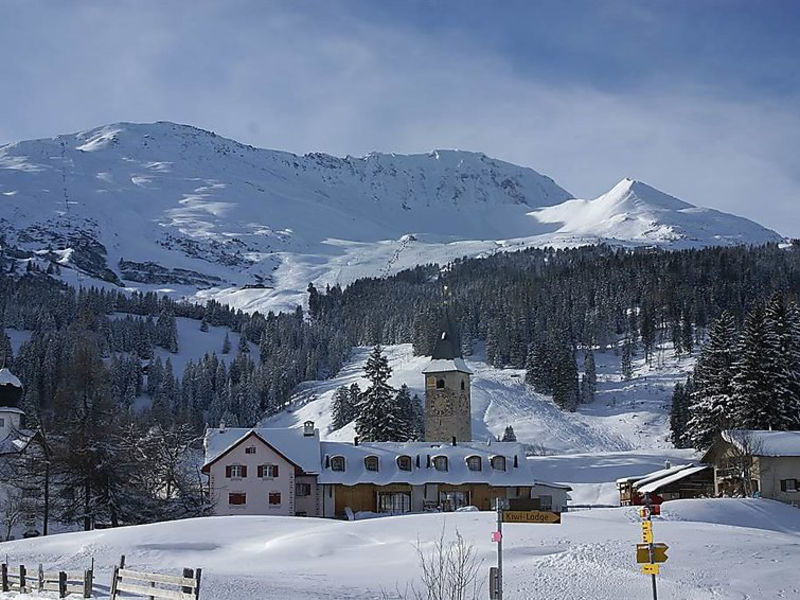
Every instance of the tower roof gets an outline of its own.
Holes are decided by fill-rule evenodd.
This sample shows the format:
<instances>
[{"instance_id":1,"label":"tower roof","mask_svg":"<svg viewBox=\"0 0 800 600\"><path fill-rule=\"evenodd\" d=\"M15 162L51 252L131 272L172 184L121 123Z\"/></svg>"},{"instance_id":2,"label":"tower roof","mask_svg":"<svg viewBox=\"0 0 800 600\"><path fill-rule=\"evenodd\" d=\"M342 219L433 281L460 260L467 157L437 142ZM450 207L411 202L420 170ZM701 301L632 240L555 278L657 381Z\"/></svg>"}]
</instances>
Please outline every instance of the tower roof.
<instances>
[{"instance_id":1,"label":"tower roof","mask_svg":"<svg viewBox=\"0 0 800 600\"><path fill-rule=\"evenodd\" d=\"M10 408L19 408L21 399L23 394L23 389L20 381L7 367L0 369L0 406Z\"/></svg>"},{"instance_id":2,"label":"tower roof","mask_svg":"<svg viewBox=\"0 0 800 600\"><path fill-rule=\"evenodd\" d=\"M9 385L14 387L21 388L22 386L20 381L9 369L4 367L5 368L0 369L0 385Z\"/></svg>"},{"instance_id":3,"label":"tower roof","mask_svg":"<svg viewBox=\"0 0 800 600\"><path fill-rule=\"evenodd\" d=\"M437 360L451 360L457 358L462 358L461 345L458 335L449 317L446 317L443 321L439 338L438 338L432 354L432 359Z\"/></svg>"}]
</instances>

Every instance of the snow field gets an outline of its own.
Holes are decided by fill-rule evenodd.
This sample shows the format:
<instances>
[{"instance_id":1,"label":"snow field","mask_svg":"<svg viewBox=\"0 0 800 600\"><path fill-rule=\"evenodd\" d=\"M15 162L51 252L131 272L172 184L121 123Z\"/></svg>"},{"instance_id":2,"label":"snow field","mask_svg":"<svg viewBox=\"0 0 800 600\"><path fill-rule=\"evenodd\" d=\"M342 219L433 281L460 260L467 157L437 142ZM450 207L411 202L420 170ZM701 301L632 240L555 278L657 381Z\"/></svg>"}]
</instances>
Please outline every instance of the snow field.
<instances>
[{"instance_id":1,"label":"snow field","mask_svg":"<svg viewBox=\"0 0 800 600\"><path fill-rule=\"evenodd\" d=\"M107 586L112 568L123 553L131 568L171 573L185 566L204 568L201 598L217 600L304 599L376 599L417 578L419 572L415 544L429 550L444 528L446 539L452 539L456 529L474 546L483 562L482 577L495 562L496 548L490 540L496 522L494 513L452 513L392 517L354 522L288 517L216 517L70 534L0 544L0 553L9 555L9 561L72 569L83 568L93 556L96 560L98 584ZM768 500L713 499L669 502L664 505L665 517L654 522L654 538L671 546L658 580L661 598L688 600L734 600L796 597L800 592L795 576L800 544L800 511ZM613 600L649 597L650 580L638 571L633 552L641 531L633 508L595 510L564 514L562 525L504 525L504 572L507 598L531 600ZM0 599L21 598L8 593Z\"/></svg>"},{"instance_id":2,"label":"snow field","mask_svg":"<svg viewBox=\"0 0 800 600\"><path fill-rule=\"evenodd\" d=\"M501 435L508 424L512 425L519 441L530 445L536 453L555 454L598 452L624 452L640 449L670 452L668 412L674 383L684 380L693 363L693 358L674 359L666 347L657 359L661 364L651 368L640 357L634 362L634 378L627 382L619 381L619 358L611 351L595 353L598 376L598 388L595 402L580 406L575 413L564 412L553 403L550 397L533 392L524 382L525 371L520 369L497 369L486 364L479 352L467 359L467 364L474 373L472 380L472 418L473 440L481 441ZM307 420L315 421L323 439L350 441L354 435L353 423L337 431L331 431L333 393L339 387L357 382L363 391L368 383L363 377L363 368L370 349L363 347L355 350L351 359L335 377L329 380L305 382L299 386L294 398L294 407L264 420L263 426L276 427L296 426ZM397 389L404 382L413 394L424 397L424 381L421 372L430 358L414 356L410 343L383 348L393 371L389 384ZM582 356L577 361L582 367Z\"/></svg>"}]
</instances>

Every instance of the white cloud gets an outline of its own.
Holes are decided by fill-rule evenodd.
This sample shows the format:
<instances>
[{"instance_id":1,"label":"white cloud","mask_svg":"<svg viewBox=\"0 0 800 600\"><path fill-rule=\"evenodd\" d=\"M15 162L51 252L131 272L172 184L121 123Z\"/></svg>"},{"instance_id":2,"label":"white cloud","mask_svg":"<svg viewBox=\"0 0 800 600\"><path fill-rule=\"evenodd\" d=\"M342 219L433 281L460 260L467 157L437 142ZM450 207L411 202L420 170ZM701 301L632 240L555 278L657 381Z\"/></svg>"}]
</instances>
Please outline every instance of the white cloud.
<instances>
[{"instance_id":1,"label":"white cloud","mask_svg":"<svg viewBox=\"0 0 800 600\"><path fill-rule=\"evenodd\" d=\"M658 82L659 89L602 91L583 86L536 80L514 68L500 56L486 53L478 43L454 34L433 37L397 27L370 25L332 11L302 14L270 2L255 14L230 11L229 4L149 5L117 4L112 11L99 4L50 15L49 22L33 11L16 15L22 24L0 34L18 49L20 61L0 66L0 80L13 83L0 98L0 139L45 136L121 120L171 120L198 125L255 145L298 152L323 151L338 154L363 154L372 150L419 153L437 147L471 149L537 169L579 196L599 195L625 175L638 178L690 202L742 214L790 235L800 235L800 174L795 163L800 140L800 120L791 106L761 104L757 98L729 100L684 82Z\"/></svg>"}]
</instances>

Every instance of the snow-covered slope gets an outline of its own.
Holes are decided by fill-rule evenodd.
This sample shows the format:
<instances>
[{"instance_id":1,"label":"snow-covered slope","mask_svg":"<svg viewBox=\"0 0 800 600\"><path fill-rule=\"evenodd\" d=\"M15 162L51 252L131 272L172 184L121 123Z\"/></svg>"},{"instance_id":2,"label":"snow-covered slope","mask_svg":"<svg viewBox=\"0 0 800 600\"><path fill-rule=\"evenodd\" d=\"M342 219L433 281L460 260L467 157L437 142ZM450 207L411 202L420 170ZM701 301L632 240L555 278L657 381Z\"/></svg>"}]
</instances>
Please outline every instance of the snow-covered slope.
<instances>
[{"instance_id":1,"label":"snow-covered slope","mask_svg":"<svg viewBox=\"0 0 800 600\"><path fill-rule=\"evenodd\" d=\"M674 359L666 348L659 356L657 368L646 365L641 357L634 361L634 377L629 381L619 381L619 358L611 351L596 353L598 388L595 402L580 406L575 413L564 412L555 405L550 397L535 393L524 381L524 370L494 368L486 364L480 354L468 358L467 363L472 372L472 420L473 440L484 440L501 435L507 425L512 425L519 441L528 444L534 452L549 454L670 449L668 413L674 384L685 379L693 363L691 358ZM323 439L350 441L355 434L353 423L333 432L331 428L333 394L338 387L356 382L364 390L368 384L363 378L363 370L370 348L359 348L345 367L333 379L301 383L294 398L294 407L267 419L266 426L296 426L307 420L315 421ZM413 394L424 397L422 370L430 359L413 355L410 343L383 348L394 374L388 383L396 388L405 383Z\"/></svg>"},{"instance_id":2,"label":"snow-covered slope","mask_svg":"<svg viewBox=\"0 0 800 600\"><path fill-rule=\"evenodd\" d=\"M25 261L31 252L85 274L86 279L203 299L212 297L246 310L290 309L302 300L309 280L319 284L348 283L360 277L386 275L414 265L538 245L574 245L606 240L635 244L698 245L774 241L781 237L745 219L692 207L639 183L624 182L596 201L570 200L571 195L542 174L476 153L444 150L415 155L372 154L362 158L338 158L321 154L300 156L243 145L196 128L170 123L140 124L120 123L57 138L21 142L0 147L0 220L5 254Z\"/></svg>"},{"instance_id":3,"label":"snow-covered slope","mask_svg":"<svg viewBox=\"0 0 800 600\"><path fill-rule=\"evenodd\" d=\"M680 247L688 247L698 245L727 245L780 242L780 236L749 220L710 209L697 207L666 194L640 181L627 178L621 181L608 192L593 200L572 199L559 205L538 210L532 214L542 223L550 223L560 226L553 236L593 237L630 242L665 244Z\"/></svg>"},{"instance_id":4,"label":"snow-covered slope","mask_svg":"<svg viewBox=\"0 0 800 600\"><path fill-rule=\"evenodd\" d=\"M93 557L96 565L97 597L106 599L112 568L123 553L130 569L176 574L183 567L202 567L201 599L208 600L305 600L398 598L394 591L417 581L420 573L415 543L427 554L443 532L447 543L454 539L456 530L476 549L482 582L497 553L490 534L495 528L493 512L475 512L392 517L352 522L293 517L217 517L59 535L0 544L0 553L13 564L43 565L47 570L87 568ZM670 501L664 505L664 518L653 522L654 540L669 544L669 561L662 566L658 581L660 597L688 600L793 598L797 596L796 573L797 549L800 542L800 510L768 500L715 499ZM650 597L650 578L641 574L635 560L635 546L642 534L633 508L564 513L561 525L506 524L503 529L505 597L528 600L575 599L614 600ZM0 598L26 598L14 594L0 594Z\"/></svg>"}]
</instances>

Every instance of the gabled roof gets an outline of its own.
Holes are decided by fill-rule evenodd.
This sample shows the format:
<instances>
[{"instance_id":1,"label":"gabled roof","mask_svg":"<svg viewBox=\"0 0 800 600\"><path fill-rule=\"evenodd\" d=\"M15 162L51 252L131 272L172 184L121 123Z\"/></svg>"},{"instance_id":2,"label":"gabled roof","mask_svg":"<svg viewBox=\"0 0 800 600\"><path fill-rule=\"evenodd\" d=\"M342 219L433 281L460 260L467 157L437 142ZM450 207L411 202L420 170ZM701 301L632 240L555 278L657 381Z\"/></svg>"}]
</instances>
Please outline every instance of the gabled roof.
<instances>
[{"instance_id":1,"label":"gabled roof","mask_svg":"<svg viewBox=\"0 0 800 600\"><path fill-rule=\"evenodd\" d=\"M740 450L754 456L765 456L769 457L790 456L796 457L800 456L800 431L739 430L724 430L721 436L724 441L730 443Z\"/></svg>"},{"instance_id":2,"label":"gabled roof","mask_svg":"<svg viewBox=\"0 0 800 600\"><path fill-rule=\"evenodd\" d=\"M640 493L653 493L669 485L681 480L692 476L703 471L710 469L711 467L704 465L698 466L690 466L665 477L655 480L643 485L634 485Z\"/></svg>"},{"instance_id":3,"label":"gabled roof","mask_svg":"<svg viewBox=\"0 0 800 600\"><path fill-rule=\"evenodd\" d=\"M320 446L319 436L316 430L313 436L304 436L303 427L294 428L209 428L206 432L204 444L206 453L205 457L204 470L217 460L240 444L251 435L255 435L287 460L307 473L318 473L320 469Z\"/></svg>"},{"instance_id":4,"label":"gabled roof","mask_svg":"<svg viewBox=\"0 0 800 600\"><path fill-rule=\"evenodd\" d=\"M636 481L633 485L636 490L641 490L641 487L693 467L693 464L685 464L683 465L678 465L656 471L646 475Z\"/></svg>"},{"instance_id":5,"label":"gabled roof","mask_svg":"<svg viewBox=\"0 0 800 600\"><path fill-rule=\"evenodd\" d=\"M6 455L17 454L24 452L33 439L37 436L37 432L32 430L14 430L4 439L0 440L0 456Z\"/></svg>"},{"instance_id":6,"label":"gabled roof","mask_svg":"<svg viewBox=\"0 0 800 600\"><path fill-rule=\"evenodd\" d=\"M5 368L0 369L0 386L5 385L9 385L18 388L22 388L22 385L20 381L9 369L4 367Z\"/></svg>"}]
</instances>

